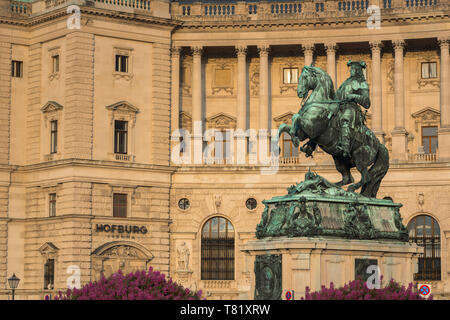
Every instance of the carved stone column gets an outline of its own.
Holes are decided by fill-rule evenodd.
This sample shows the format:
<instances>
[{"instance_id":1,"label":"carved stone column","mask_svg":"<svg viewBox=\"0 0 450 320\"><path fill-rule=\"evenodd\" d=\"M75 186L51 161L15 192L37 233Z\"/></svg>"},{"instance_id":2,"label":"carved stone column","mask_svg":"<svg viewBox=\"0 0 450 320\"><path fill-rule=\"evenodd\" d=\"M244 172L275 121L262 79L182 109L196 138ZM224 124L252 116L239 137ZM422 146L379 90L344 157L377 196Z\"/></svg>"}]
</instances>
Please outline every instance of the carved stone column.
<instances>
[{"instance_id":1,"label":"carved stone column","mask_svg":"<svg viewBox=\"0 0 450 320\"><path fill-rule=\"evenodd\" d=\"M438 160L450 161L450 62L449 53L450 37L437 38L440 46L440 105L441 119L440 128L438 132Z\"/></svg>"},{"instance_id":2,"label":"carved stone column","mask_svg":"<svg viewBox=\"0 0 450 320\"><path fill-rule=\"evenodd\" d=\"M308 43L307 44L303 44L302 47L304 52L305 62L305 66L308 66L312 64L313 62L313 61L314 43Z\"/></svg>"},{"instance_id":3,"label":"carved stone column","mask_svg":"<svg viewBox=\"0 0 450 320\"><path fill-rule=\"evenodd\" d=\"M269 46L263 45L258 47L258 51L260 56L259 93L259 104L260 102L259 111L259 129L268 129L269 121L268 117L269 95L269 63L268 58L270 49Z\"/></svg>"},{"instance_id":4,"label":"carved stone column","mask_svg":"<svg viewBox=\"0 0 450 320\"><path fill-rule=\"evenodd\" d=\"M192 47L193 55L193 66L191 88L192 86L192 110L193 132L193 144L194 150L193 154L194 158L194 164L202 164L202 152L203 148L202 139L203 141L202 132L203 132L202 127L202 71L202 59L203 47Z\"/></svg>"},{"instance_id":5,"label":"carved stone column","mask_svg":"<svg viewBox=\"0 0 450 320\"><path fill-rule=\"evenodd\" d=\"M175 130L179 129L179 99L180 77L180 57L181 47L171 47L171 54L172 66L171 70L172 74L171 93L171 124L172 122L171 128L172 132Z\"/></svg>"},{"instance_id":6,"label":"carved stone column","mask_svg":"<svg viewBox=\"0 0 450 320\"><path fill-rule=\"evenodd\" d=\"M381 70L381 55L382 41L371 41L370 45L372 53L372 99L371 103L372 113L372 129L375 134L380 141L384 143L384 134L382 124L382 93Z\"/></svg>"},{"instance_id":7,"label":"carved stone column","mask_svg":"<svg viewBox=\"0 0 450 320\"><path fill-rule=\"evenodd\" d=\"M237 81L237 129L241 129L245 131L246 129L246 120L247 116L246 113L246 104L247 100L246 91L246 62L247 46L237 46L235 50L237 57L238 62Z\"/></svg>"},{"instance_id":8,"label":"carved stone column","mask_svg":"<svg viewBox=\"0 0 450 320\"><path fill-rule=\"evenodd\" d=\"M405 40L394 40L393 43L395 54L394 87L394 129L392 132L392 159L397 161L402 160L407 160L407 133L405 129L404 82L404 50Z\"/></svg>"},{"instance_id":9,"label":"carved stone column","mask_svg":"<svg viewBox=\"0 0 450 320\"><path fill-rule=\"evenodd\" d=\"M325 46L327 53L327 72L330 76L333 82L334 86L335 90L337 85L336 82L336 54L337 44L335 43L326 43Z\"/></svg>"}]
</instances>

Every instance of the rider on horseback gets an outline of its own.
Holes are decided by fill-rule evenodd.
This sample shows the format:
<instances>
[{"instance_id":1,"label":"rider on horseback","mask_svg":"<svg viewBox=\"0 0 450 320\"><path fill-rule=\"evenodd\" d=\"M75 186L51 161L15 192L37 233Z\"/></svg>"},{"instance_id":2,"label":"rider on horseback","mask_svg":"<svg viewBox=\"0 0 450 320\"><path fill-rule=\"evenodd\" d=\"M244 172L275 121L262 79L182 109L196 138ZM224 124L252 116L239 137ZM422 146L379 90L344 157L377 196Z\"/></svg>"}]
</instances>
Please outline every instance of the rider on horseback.
<instances>
[{"instance_id":1,"label":"rider on horseback","mask_svg":"<svg viewBox=\"0 0 450 320\"><path fill-rule=\"evenodd\" d=\"M362 118L361 110L358 105L360 105L366 109L370 108L370 102L369 87L364 77L363 68L366 68L366 63L363 61L350 61L346 64L350 67L350 77L342 83L336 93L337 99L342 101L340 105L341 111L340 119L341 123L340 135L339 139L338 148L342 151L343 157L349 157L351 149L350 144L351 135L350 130L362 124L363 120L359 121L354 120L361 120L356 117L358 116Z\"/></svg>"}]
</instances>

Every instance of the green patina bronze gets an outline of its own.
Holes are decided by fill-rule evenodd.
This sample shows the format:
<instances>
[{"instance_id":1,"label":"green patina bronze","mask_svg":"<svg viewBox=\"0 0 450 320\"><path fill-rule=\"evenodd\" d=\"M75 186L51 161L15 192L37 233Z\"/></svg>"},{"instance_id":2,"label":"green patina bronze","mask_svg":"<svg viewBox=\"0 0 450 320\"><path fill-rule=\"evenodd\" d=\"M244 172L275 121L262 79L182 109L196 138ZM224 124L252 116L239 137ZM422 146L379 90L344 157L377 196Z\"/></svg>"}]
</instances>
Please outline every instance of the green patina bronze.
<instances>
[{"instance_id":1,"label":"green patina bronze","mask_svg":"<svg viewBox=\"0 0 450 320\"><path fill-rule=\"evenodd\" d=\"M333 157L337 170L342 174L342 180L334 184L319 175L308 171L303 182L288 187L288 194L263 201L265 206L260 222L256 228L256 238L268 240L279 237L334 237L361 240L383 240L408 241L408 233L402 222L399 210L402 205L388 200L376 199L379 186L389 167L389 156L386 147L380 143L374 134L365 124L365 116L362 112L360 106L366 109L370 108L369 88L362 71L366 63L349 61L351 75L339 88L335 95L332 81L328 74L319 68L307 65L303 68L298 85L298 96L304 100L299 112L293 115L291 125L282 124L279 129L279 135L285 132L291 136L294 145L298 148L300 141L309 140L299 149L311 157L317 145ZM280 299L281 291L281 255L259 255L255 261L255 299ZM361 180L356 184L349 170L355 166L361 174ZM372 261L357 263L357 271L361 274L361 268ZM348 184L352 184L345 190L341 187ZM354 191L361 188L359 195Z\"/></svg>"},{"instance_id":2,"label":"green patina bronze","mask_svg":"<svg viewBox=\"0 0 450 320\"><path fill-rule=\"evenodd\" d=\"M328 236L344 238L365 240L374 239L388 239L402 241L408 241L408 233L402 222L399 210L402 205L389 200L369 198L362 195L344 190L337 185L314 173L307 171L304 181L288 188L288 194L263 201L265 207L260 222L256 228L256 235L257 239L272 237L305 237Z\"/></svg>"},{"instance_id":3,"label":"green patina bronze","mask_svg":"<svg viewBox=\"0 0 450 320\"><path fill-rule=\"evenodd\" d=\"M280 300L282 292L282 255L266 254L268 255L256 255L255 260L254 271L256 276L255 279L255 291L254 300Z\"/></svg>"},{"instance_id":4,"label":"green patina bronze","mask_svg":"<svg viewBox=\"0 0 450 320\"><path fill-rule=\"evenodd\" d=\"M360 106L366 109L370 107L369 87L362 72L366 62L355 62L349 61L351 76L345 80L335 94L333 83L329 75L321 69L313 66L305 66L299 78L297 95L304 100L298 113L293 115L291 125L283 124L279 127L279 135L285 132L291 136L294 144L297 148L302 140L310 139L300 148L309 158L318 146L334 158L336 169L342 174L342 180L335 184L340 187L355 182L349 170L355 166L361 174L361 180L349 186L347 191L354 191L361 188L361 195L376 198L381 181L388 171L389 165L389 155L385 146L381 144L372 131L365 124L365 116L362 112Z\"/></svg>"}]
</instances>

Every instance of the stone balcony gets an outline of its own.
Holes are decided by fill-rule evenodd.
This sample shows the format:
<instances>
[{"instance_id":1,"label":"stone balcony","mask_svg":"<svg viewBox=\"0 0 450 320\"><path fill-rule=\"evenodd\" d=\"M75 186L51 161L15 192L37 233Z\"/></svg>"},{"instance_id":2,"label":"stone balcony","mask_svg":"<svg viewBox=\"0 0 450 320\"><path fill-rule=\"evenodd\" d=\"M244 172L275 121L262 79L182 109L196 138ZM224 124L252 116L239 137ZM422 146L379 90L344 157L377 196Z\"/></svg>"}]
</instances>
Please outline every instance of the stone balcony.
<instances>
[{"instance_id":1,"label":"stone balcony","mask_svg":"<svg viewBox=\"0 0 450 320\"><path fill-rule=\"evenodd\" d=\"M172 18L194 23L221 22L237 22L270 21L274 20L311 22L316 19L321 20L341 18L342 19L350 18L355 19L367 19L370 15L367 10L369 5L378 5L381 10L381 17L391 15L404 15L430 13L440 11L447 12L450 8L450 4L445 0L390 0L368 1L364 0L350 1L337 0L331 1L272 1L250 2L241 1L235 2L214 3L197 1L183 0L172 3L172 8L171 12Z\"/></svg>"},{"instance_id":2,"label":"stone balcony","mask_svg":"<svg viewBox=\"0 0 450 320\"><path fill-rule=\"evenodd\" d=\"M170 18L169 9L169 0L41 0L30 2L18 1L11 1L11 11L14 16L35 16L68 7L72 5L91 8L104 9L125 13L144 15L162 18Z\"/></svg>"}]
</instances>

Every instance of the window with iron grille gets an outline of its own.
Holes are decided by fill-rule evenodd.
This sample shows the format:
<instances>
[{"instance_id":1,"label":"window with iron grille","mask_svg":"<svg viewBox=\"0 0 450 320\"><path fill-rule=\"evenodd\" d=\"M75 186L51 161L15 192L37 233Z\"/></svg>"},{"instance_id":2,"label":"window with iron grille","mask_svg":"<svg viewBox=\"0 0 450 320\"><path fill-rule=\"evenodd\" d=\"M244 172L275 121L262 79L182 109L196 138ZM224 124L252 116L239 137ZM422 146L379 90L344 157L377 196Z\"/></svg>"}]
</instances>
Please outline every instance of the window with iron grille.
<instances>
[{"instance_id":1,"label":"window with iron grille","mask_svg":"<svg viewBox=\"0 0 450 320\"><path fill-rule=\"evenodd\" d=\"M44 289L49 290L53 289L54 287L54 278L55 260L53 259L48 259L44 265Z\"/></svg>"},{"instance_id":2,"label":"window with iron grille","mask_svg":"<svg viewBox=\"0 0 450 320\"><path fill-rule=\"evenodd\" d=\"M115 71L118 72L122 72L127 73L128 71L128 58L130 57L123 55L116 55L115 58Z\"/></svg>"},{"instance_id":3,"label":"window with iron grille","mask_svg":"<svg viewBox=\"0 0 450 320\"><path fill-rule=\"evenodd\" d=\"M425 280L441 280L441 268L440 245L440 227L435 219L428 215L419 215L412 219L408 225L409 237L409 241L415 243L420 246L424 247L424 251L423 256L419 258L418 265L418 273L414 274L414 281Z\"/></svg>"},{"instance_id":4,"label":"window with iron grille","mask_svg":"<svg viewBox=\"0 0 450 320\"><path fill-rule=\"evenodd\" d=\"M50 128L51 132L50 137L50 153L57 153L57 144L58 126L58 121L56 120L54 120L50 122Z\"/></svg>"},{"instance_id":5,"label":"window with iron grille","mask_svg":"<svg viewBox=\"0 0 450 320\"><path fill-rule=\"evenodd\" d=\"M49 196L49 216L52 217L56 216L56 193L50 193Z\"/></svg>"},{"instance_id":6,"label":"window with iron grille","mask_svg":"<svg viewBox=\"0 0 450 320\"><path fill-rule=\"evenodd\" d=\"M202 229L201 242L201 280L234 280L234 229L231 223L227 219L220 217L214 217L206 222Z\"/></svg>"},{"instance_id":7,"label":"window with iron grille","mask_svg":"<svg viewBox=\"0 0 450 320\"><path fill-rule=\"evenodd\" d=\"M116 217L126 217L127 215L127 194L123 194L115 193L113 195L113 216Z\"/></svg>"},{"instance_id":8,"label":"window with iron grille","mask_svg":"<svg viewBox=\"0 0 450 320\"><path fill-rule=\"evenodd\" d=\"M11 64L12 69L11 70L11 76L13 77L17 77L21 78L23 74L23 62L21 61L15 61L13 60Z\"/></svg>"},{"instance_id":9,"label":"window with iron grille","mask_svg":"<svg viewBox=\"0 0 450 320\"><path fill-rule=\"evenodd\" d=\"M128 122L126 121L115 120L115 127L114 148L114 152L120 154L127 154L127 150L128 128Z\"/></svg>"}]
</instances>

